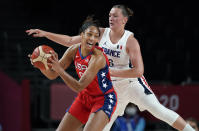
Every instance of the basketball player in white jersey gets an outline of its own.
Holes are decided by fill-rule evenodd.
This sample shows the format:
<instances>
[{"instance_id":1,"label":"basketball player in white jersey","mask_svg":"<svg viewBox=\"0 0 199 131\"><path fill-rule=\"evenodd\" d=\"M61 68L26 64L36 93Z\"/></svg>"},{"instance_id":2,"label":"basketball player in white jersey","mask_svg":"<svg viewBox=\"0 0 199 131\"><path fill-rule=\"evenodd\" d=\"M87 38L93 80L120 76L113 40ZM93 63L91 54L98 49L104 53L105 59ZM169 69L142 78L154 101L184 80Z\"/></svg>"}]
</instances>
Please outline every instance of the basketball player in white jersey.
<instances>
[{"instance_id":1,"label":"basketball player in white jersey","mask_svg":"<svg viewBox=\"0 0 199 131\"><path fill-rule=\"evenodd\" d=\"M114 121L118 115L122 115L126 106L129 102L133 103L137 105L141 111L145 110L149 111L152 115L161 120L167 123L177 130L188 131L195 131L190 125L186 123L184 119L175 112L167 108L160 104L153 92L148 85L143 75L144 71L144 67L139 44L135 38L132 32L125 30L125 26L129 18L133 13L131 10L123 5L116 5L112 7L112 8L109 14L109 28L101 28L101 35L99 45L103 48L109 59L113 84L114 87L118 95L118 105L115 112L112 117L111 121L107 125L103 131L109 131ZM77 43L81 40L80 36L75 36L71 37L71 36L52 33L37 29L31 29L26 31L29 35L33 34L34 37L45 37L53 41L65 46L69 46ZM132 68L129 67L129 59L132 65Z\"/></svg>"}]
</instances>

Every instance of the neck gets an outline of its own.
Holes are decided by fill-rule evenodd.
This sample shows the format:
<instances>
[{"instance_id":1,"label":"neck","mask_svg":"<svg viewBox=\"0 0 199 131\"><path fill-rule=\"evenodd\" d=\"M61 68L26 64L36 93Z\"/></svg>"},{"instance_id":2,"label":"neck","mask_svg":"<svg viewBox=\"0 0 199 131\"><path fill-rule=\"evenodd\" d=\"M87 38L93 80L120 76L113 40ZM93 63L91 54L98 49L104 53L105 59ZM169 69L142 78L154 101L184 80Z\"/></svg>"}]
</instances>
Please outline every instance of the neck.
<instances>
[{"instance_id":1,"label":"neck","mask_svg":"<svg viewBox=\"0 0 199 131\"><path fill-rule=\"evenodd\" d=\"M88 52L85 48L84 50L84 47L81 47L81 55L84 57L88 55L89 54L89 50Z\"/></svg>"},{"instance_id":2,"label":"neck","mask_svg":"<svg viewBox=\"0 0 199 131\"><path fill-rule=\"evenodd\" d=\"M123 35L125 30L123 29L125 28L121 28L117 29L113 30L115 29L111 29L110 34L111 36L122 37L122 35Z\"/></svg>"},{"instance_id":3,"label":"neck","mask_svg":"<svg viewBox=\"0 0 199 131\"><path fill-rule=\"evenodd\" d=\"M81 46L81 54L83 57L88 56L91 51L91 50L86 49L84 46Z\"/></svg>"}]
</instances>

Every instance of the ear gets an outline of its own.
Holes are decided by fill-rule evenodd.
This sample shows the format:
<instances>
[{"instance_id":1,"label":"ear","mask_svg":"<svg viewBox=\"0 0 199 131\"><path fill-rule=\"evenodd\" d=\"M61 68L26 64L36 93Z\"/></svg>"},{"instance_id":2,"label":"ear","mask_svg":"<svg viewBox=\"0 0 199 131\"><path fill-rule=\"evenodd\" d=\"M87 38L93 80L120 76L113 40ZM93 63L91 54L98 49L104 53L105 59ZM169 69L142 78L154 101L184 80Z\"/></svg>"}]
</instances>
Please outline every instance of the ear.
<instances>
[{"instance_id":1,"label":"ear","mask_svg":"<svg viewBox=\"0 0 199 131\"><path fill-rule=\"evenodd\" d=\"M80 35L82 39L84 36L84 32L80 32L82 33Z\"/></svg>"},{"instance_id":2,"label":"ear","mask_svg":"<svg viewBox=\"0 0 199 131\"><path fill-rule=\"evenodd\" d=\"M124 17L123 22L123 24L126 24L128 20L128 18L126 17Z\"/></svg>"}]
</instances>

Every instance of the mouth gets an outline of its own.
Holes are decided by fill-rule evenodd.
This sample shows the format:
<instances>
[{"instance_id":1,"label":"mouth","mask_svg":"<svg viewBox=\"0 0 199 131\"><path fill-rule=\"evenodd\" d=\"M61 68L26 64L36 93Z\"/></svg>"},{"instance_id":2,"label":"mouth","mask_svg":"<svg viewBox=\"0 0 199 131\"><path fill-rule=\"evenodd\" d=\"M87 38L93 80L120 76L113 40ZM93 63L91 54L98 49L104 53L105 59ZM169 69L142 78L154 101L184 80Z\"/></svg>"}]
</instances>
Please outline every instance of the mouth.
<instances>
[{"instance_id":1,"label":"mouth","mask_svg":"<svg viewBox=\"0 0 199 131\"><path fill-rule=\"evenodd\" d=\"M93 45L92 43L88 43L87 41L87 45L90 47L94 46Z\"/></svg>"},{"instance_id":2,"label":"mouth","mask_svg":"<svg viewBox=\"0 0 199 131\"><path fill-rule=\"evenodd\" d=\"M108 23L110 24L108 25L113 26L113 23L111 22Z\"/></svg>"}]
</instances>

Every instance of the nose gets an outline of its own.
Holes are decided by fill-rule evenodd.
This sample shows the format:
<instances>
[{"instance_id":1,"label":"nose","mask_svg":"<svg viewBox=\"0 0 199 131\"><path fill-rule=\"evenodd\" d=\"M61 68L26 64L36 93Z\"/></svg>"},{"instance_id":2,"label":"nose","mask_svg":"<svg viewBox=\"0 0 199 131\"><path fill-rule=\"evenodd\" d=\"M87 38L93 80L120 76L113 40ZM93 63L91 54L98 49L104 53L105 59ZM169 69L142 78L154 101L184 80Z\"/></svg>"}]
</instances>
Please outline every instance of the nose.
<instances>
[{"instance_id":1,"label":"nose","mask_svg":"<svg viewBox=\"0 0 199 131\"><path fill-rule=\"evenodd\" d=\"M91 36L90 39L90 41L93 41L91 42L95 41L95 36Z\"/></svg>"},{"instance_id":2,"label":"nose","mask_svg":"<svg viewBox=\"0 0 199 131\"><path fill-rule=\"evenodd\" d=\"M112 21L112 16L110 16L109 19L109 21Z\"/></svg>"},{"instance_id":3,"label":"nose","mask_svg":"<svg viewBox=\"0 0 199 131\"><path fill-rule=\"evenodd\" d=\"M111 22L114 18L114 16L112 14L110 17L109 15L109 20L111 20Z\"/></svg>"}]
</instances>

